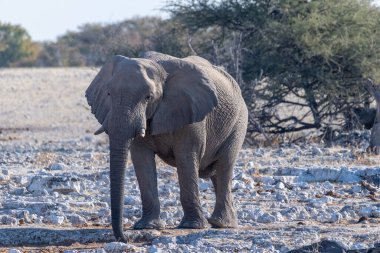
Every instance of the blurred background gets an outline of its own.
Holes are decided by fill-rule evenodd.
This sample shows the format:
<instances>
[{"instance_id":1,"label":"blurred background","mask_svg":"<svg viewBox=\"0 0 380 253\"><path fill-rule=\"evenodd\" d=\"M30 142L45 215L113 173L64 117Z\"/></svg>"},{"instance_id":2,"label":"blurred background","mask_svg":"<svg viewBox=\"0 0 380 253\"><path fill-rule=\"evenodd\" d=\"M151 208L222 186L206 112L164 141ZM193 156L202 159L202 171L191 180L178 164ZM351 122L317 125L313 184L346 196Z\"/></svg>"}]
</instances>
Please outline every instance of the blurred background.
<instances>
[{"instance_id":1,"label":"blurred background","mask_svg":"<svg viewBox=\"0 0 380 253\"><path fill-rule=\"evenodd\" d=\"M152 0L127 1L117 0L71 0L59 1L37 0L32 1L14 0L0 0L0 67L100 67L111 55L120 54L130 57L138 57L142 51L152 50L180 57L198 55L227 70L238 82L250 111L250 119L247 140L259 137L264 143L306 141L313 139L329 144L337 140L352 141L377 123L376 97L380 98L380 90L377 85L380 81L380 1L358 0L256 0L225 0L221 1L201 0L168 1ZM373 142L372 146L380 145Z\"/></svg>"}]
</instances>

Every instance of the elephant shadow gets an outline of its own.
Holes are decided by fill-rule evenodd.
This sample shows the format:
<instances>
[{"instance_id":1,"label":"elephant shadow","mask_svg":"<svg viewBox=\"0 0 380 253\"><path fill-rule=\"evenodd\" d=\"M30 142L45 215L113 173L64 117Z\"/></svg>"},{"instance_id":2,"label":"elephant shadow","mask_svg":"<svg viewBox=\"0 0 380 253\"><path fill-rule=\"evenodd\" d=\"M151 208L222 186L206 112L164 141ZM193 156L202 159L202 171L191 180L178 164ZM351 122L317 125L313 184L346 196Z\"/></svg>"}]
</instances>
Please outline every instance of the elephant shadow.
<instances>
[{"instance_id":1,"label":"elephant shadow","mask_svg":"<svg viewBox=\"0 0 380 253\"><path fill-rule=\"evenodd\" d=\"M81 244L96 243L106 243L115 241L112 230L107 228L72 228L60 229L36 227L23 227L13 228L8 227L4 228L0 228L0 247L34 247L57 246L69 246L77 243ZM155 237L151 231L146 231L126 230L125 233L126 237L132 242L136 243L151 242Z\"/></svg>"}]
</instances>

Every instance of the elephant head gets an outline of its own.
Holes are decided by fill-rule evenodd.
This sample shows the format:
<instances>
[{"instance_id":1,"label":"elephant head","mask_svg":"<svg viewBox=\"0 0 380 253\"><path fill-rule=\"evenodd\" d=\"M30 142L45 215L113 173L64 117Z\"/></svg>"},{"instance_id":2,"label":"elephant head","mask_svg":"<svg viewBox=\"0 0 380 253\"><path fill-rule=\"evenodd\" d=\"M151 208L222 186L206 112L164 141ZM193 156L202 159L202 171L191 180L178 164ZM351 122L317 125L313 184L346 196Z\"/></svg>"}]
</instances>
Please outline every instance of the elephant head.
<instances>
[{"instance_id":1,"label":"elephant head","mask_svg":"<svg viewBox=\"0 0 380 253\"><path fill-rule=\"evenodd\" d=\"M203 71L191 63L179 59L158 63L149 59L137 58L127 58L123 56L114 56L103 66L86 91L86 97L93 113L102 126L95 134L105 132L109 135L110 151L111 216L114 234L117 239L125 240L122 230L122 219L123 209L125 166L129 147L134 138L148 138L144 135L156 135L170 133L188 124L201 121L217 105L217 101L215 86Z\"/></svg>"}]
</instances>

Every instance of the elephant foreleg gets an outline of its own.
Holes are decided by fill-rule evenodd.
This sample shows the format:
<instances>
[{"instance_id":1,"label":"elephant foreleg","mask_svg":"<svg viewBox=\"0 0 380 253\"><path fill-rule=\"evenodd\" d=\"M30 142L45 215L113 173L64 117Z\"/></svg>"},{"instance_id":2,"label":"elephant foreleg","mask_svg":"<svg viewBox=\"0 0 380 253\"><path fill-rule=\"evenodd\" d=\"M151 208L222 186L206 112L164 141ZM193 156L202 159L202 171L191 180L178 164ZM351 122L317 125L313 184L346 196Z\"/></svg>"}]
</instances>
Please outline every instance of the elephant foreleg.
<instances>
[{"instance_id":1,"label":"elephant foreleg","mask_svg":"<svg viewBox=\"0 0 380 253\"><path fill-rule=\"evenodd\" d=\"M159 216L160 214L160 207L158 195L157 182L157 174L155 160L155 155L153 151L147 148L143 145L137 140L135 140L132 145L130 150L131 152L131 156L134 167L140 190L142 203L142 218L134 224L134 229L159 229L164 228Z\"/></svg>"}]
</instances>

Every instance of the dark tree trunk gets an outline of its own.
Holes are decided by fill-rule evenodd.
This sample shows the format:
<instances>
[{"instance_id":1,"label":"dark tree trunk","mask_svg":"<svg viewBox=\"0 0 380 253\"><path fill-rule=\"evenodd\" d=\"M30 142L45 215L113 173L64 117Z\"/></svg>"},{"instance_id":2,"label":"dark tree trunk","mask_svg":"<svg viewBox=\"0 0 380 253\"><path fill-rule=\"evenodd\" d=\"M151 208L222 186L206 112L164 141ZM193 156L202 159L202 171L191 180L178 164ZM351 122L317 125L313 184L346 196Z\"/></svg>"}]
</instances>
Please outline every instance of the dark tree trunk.
<instances>
[{"instance_id":1,"label":"dark tree trunk","mask_svg":"<svg viewBox=\"0 0 380 253\"><path fill-rule=\"evenodd\" d=\"M376 154L380 154L380 90L370 79L367 88L368 90L375 99L376 103L376 114L373 127L372 126L371 133L370 142L367 151L372 152Z\"/></svg>"}]
</instances>

